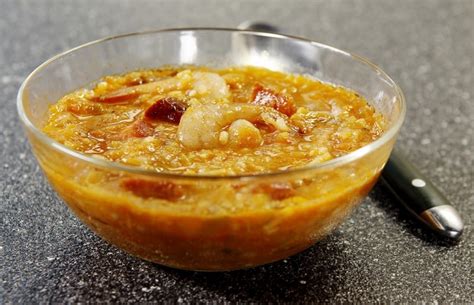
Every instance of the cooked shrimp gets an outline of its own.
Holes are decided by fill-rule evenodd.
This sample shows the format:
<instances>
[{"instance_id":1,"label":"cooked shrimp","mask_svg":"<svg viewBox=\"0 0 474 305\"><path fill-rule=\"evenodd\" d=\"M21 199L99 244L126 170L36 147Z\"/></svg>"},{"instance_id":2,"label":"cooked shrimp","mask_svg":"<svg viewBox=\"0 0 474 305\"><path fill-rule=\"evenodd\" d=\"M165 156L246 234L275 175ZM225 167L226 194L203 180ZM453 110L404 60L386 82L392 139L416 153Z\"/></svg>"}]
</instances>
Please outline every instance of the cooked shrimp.
<instances>
[{"instance_id":1,"label":"cooked shrimp","mask_svg":"<svg viewBox=\"0 0 474 305\"><path fill-rule=\"evenodd\" d=\"M230 133L222 135L220 133L228 126L238 120L245 120L251 123L262 123L273 127L278 130L290 130L286 117L277 111L271 108L246 104L196 104L188 108L182 117L178 129L178 137L181 143L186 147L192 149L206 149L218 147L224 144L236 142L229 136L238 135L237 128L241 127L249 130L248 124L240 122ZM244 133L259 137L256 132L252 131ZM249 143L256 143L252 140L248 140Z\"/></svg>"},{"instance_id":2,"label":"cooked shrimp","mask_svg":"<svg viewBox=\"0 0 474 305\"><path fill-rule=\"evenodd\" d=\"M191 72L194 80L193 85L193 89L199 96L209 98L215 100L229 100L230 94L228 86L224 79L219 75L215 73L207 72Z\"/></svg>"},{"instance_id":3,"label":"cooked shrimp","mask_svg":"<svg viewBox=\"0 0 474 305\"><path fill-rule=\"evenodd\" d=\"M156 93L156 94L179 89L182 84L175 77L171 77L144 84L123 88L101 95L95 98L96 101L104 103L119 103L126 102L133 99L137 98L140 94L151 94Z\"/></svg>"},{"instance_id":4,"label":"cooked shrimp","mask_svg":"<svg viewBox=\"0 0 474 305\"><path fill-rule=\"evenodd\" d=\"M142 94L161 94L175 90L188 89L189 96L195 96L202 99L216 101L226 101L230 96L228 87L224 79L216 73L206 72L197 72L186 70L179 73L174 77L169 77L148 83L119 89L99 96L95 98L96 101L104 103L121 103L135 99Z\"/></svg>"},{"instance_id":5,"label":"cooked shrimp","mask_svg":"<svg viewBox=\"0 0 474 305\"><path fill-rule=\"evenodd\" d=\"M242 119L238 119L231 124L228 129L228 136L229 140L228 142L230 146L235 147L259 147L263 140L259 129L255 127L252 123L246 120ZM226 133L226 131L222 131L218 137L222 144L221 137L222 133Z\"/></svg>"}]
</instances>

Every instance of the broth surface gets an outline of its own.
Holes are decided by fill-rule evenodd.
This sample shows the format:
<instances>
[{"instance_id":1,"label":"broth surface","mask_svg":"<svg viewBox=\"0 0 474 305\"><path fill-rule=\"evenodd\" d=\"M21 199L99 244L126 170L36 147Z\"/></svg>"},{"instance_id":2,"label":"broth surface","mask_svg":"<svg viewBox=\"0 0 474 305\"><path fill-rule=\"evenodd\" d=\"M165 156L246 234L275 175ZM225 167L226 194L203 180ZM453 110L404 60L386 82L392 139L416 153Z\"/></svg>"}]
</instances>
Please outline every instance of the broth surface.
<instances>
[{"instance_id":1,"label":"broth surface","mask_svg":"<svg viewBox=\"0 0 474 305\"><path fill-rule=\"evenodd\" d=\"M158 69L141 70L121 75L107 76L98 82L93 89L80 89L65 96L50 108L50 116L43 130L51 137L70 148L100 158L153 170L186 174L230 175L269 172L324 162L355 150L377 139L383 131L385 123L382 115L378 113L358 94L347 89L320 82L307 76L282 73L254 67L236 67L216 70L204 67L167 67Z\"/></svg>"}]
</instances>

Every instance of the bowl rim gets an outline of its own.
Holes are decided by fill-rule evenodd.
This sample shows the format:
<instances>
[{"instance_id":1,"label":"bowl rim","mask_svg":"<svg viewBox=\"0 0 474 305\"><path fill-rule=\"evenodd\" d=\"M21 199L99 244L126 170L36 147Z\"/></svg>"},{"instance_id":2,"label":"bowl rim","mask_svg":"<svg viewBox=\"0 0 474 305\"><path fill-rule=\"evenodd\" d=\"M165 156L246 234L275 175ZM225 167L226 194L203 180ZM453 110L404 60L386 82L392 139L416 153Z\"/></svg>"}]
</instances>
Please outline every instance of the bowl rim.
<instances>
[{"instance_id":1,"label":"bowl rim","mask_svg":"<svg viewBox=\"0 0 474 305\"><path fill-rule=\"evenodd\" d=\"M45 61L31 72L25 79L21 85L17 97L17 111L24 126L43 142L54 149L69 156L100 167L142 175L167 178L182 179L225 180L229 179L236 180L283 176L315 170L332 168L344 165L363 157L379 148L396 136L402 125L406 114L406 102L402 91L392 78L376 65L364 57L309 39L291 35L230 28L212 27L180 27L134 32L110 36L88 42L60 53ZM51 63L63 57L80 49L112 40L135 36L174 32L185 32L188 31L211 31L235 33L236 32L272 38L293 40L302 42L345 55L369 67L381 78L385 79L395 90L400 106L400 112L399 116L392 126L387 130L376 140L349 153L322 163L299 167L291 169L268 172L232 175L180 174L167 171L162 172L124 164L104 159L97 158L69 148L50 137L34 125L28 117L23 106L23 94L26 87L34 76Z\"/></svg>"}]
</instances>

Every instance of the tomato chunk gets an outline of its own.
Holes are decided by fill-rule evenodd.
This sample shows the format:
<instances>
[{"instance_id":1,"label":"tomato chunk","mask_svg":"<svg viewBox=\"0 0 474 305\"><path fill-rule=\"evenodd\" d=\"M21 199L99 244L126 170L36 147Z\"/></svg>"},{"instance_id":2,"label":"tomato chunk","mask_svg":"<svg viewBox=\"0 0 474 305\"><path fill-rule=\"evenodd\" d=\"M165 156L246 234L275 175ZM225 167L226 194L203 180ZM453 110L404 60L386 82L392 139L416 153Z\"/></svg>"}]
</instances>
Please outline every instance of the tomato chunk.
<instances>
[{"instance_id":1,"label":"tomato chunk","mask_svg":"<svg viewBox=\"0 0 474 305\"><path fill-rule=\"evenodd\" d=\"M273 183L268 183L260 184L255 191L256 192L265 193L269 195L272 199L277 200L283 200L291 197L295 195L296 193L295 189L294 188L290 183L286 182L275 182Z\"/></svg>"},{"instance_id":2,"label":"tomato chunk","mask_svg":"<svg viewBox=\"0 0 474 305\"><path fill-rule=\"evenodd\" d=\"M167 181L146 179L134 178L127 178L121 182L121 186L125 189L140 197L147 198L154 198L163 199L171 201L176 201L184 195L184 191L183 187L174 183Z\"/></svg>"},{"instance_id":3,"label":"tomato chunk","mask_svg":"<svg viewBox=\"0 0 474 305\"><path fill-rule=\"evenodd\" d=\"M154 133L154 127L146 121L142 119L139 119L136 121L131 125L126 128L121 135L120 138L124 139L132 137L141 138L152 136Z\"/></svg>"},{"instance_id":4,"label":"tomato chunk","mask_svg":"<svg viewBox=\"0 0 474 305\"><path fill-rule=\"evenodd\" d=\"M266 88L259 84L255 84L252 95L252 104L271 107L280 112L288 116L290 116L296 112L296 106L291 98L291 97L281 94L277 93L270 89Z\"/></svg>"},{"instance_id":5,"label":"tomato chunk","mask_svg":"<svg viewBox=\"0 0 474 305\"><path fill-rule=\"evenodd\" d=\"M184 102L172 97L166 97L158 100L146 110L144 115L146 119L154 121L157 120L163 121L171 123L178 124L182 116L186 110L187 106Z\"/></svg>"}]
</instances>

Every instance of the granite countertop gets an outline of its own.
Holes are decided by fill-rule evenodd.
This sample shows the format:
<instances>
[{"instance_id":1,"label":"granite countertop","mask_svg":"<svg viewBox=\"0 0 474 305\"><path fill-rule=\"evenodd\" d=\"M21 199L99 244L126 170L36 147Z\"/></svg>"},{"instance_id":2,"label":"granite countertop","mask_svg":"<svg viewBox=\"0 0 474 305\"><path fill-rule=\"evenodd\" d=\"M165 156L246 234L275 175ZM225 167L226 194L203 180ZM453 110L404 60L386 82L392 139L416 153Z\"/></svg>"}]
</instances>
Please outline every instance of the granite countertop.
<instances>
[{"instance_id":1,"label":"granite countertop","mask_svg":"<svg viewBox=\"0 0 474 305\"><path fill-rule=\"evenodd\" d=\"M174 302L212 301L273 302L351 302L404 301L473 302L472 271L473 246L472 227L474 212L473 176L474 170L474 109L473 56L474 2L470 0L404 0L268 1L263 4L259 1L145 1L106 0L66 1L54 0L34 1L2 0L0 4L0 170L0 303L95 302L169 301ZM210 26L233 27L246 19L267 21L278 24L289 33L306 37L366 56L379 65L400 84L408 102L408 114L397 145L441 188L463 216L466 226L463 238L458 244L445 244L418 226L397 204L382 185L377 185L368 197L348 220L330 236L304 252L282 261L250 270L224 273L199 273L174 270L134 258L102 241L75 218L48 185L31 153L16 114L15 99L20 83L35 67L58 52L104 36L147 29L186 26Z\"/></svg>"}]
</instances>

